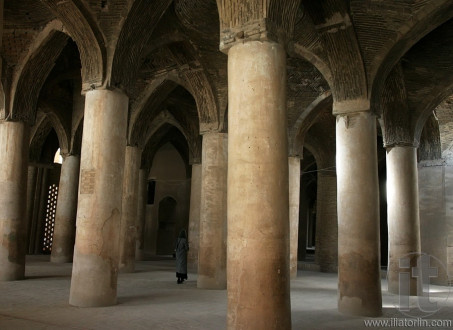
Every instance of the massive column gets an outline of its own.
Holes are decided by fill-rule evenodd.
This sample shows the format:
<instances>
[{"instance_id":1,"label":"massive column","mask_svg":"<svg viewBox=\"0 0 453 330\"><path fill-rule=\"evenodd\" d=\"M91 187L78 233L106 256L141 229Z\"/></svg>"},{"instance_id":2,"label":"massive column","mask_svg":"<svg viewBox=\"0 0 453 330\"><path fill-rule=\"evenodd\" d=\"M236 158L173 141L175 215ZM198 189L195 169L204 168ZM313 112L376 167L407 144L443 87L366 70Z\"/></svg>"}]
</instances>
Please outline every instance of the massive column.
<instances>
[{"instance_id":1,"label":"massive column","mask_svg":"<svg viewBox=\"0 0 453 330\"><path fill-rule=\"evenodd\" d=\"M228 309L227 321L229 329L291 329L289 257L289 214L288 160L286 104L286 52L281 44L266 40L234 44L228 51L228 84L229 98L228 125L229 129L228 160Z\"/></svg>"},{"instance_id":2,"label":"massive column","mask_svg":"<svg viewBox=\"0 0 453 330\"><path fill-rule=\"evenodd\" d=\"M388 278L388 290L393 293L399 294L401 289L401 293L410 293L410 295L417 295L417 278L410 276L410 284L408 288L400 288L399 284L400 278L400 271L406 273L410 272L409 267L417 267L417 258L420 252L420 227L418 185L417 154L417 148L410 146L395 146L391 147L387 147L386 162L387 160L387 202L389 247ZM408 261L407 266L403 264L405 259ZM405 268L400 268L400 261ZM405 291L410 288L410 292Z\"/></svg>"},{"instance_id":3,"label":"massive column","mask_svg":"<svg viewBox=\"0 0 453 330\"><path fill-rule=\"evenodd\" d=\"M226 221L227 201L227 149L228 141L227 134L223 133L210 132L203 135L202 155L201 186L200 227L198 272L198 277L197 284L198 288L209 289L226 289L226 230L227 225Z\"/></svg>"},{"instance_id":4,"label":"massive column","mask_svg":"<svg viewBox=\"0 0 453 330\"><path fill-rule=\"evenodd\" d=\"M22 122L16 122L0 121L0 128L0 237L0 281L18 280L23 278L25 270L26 236L26 218L27 174L29 137L29 128L27 124Z\"/></svg>"},{"instance_id":5,"label":"massive column","mask_svg":"<svg viewBox=\"0 0 453 330\"><path fill-rule=\"evenodd\" d=\"M36 190L36 186L38 179L38 168L33 165L28 165L27 186L27 197L26 220L27 225L26 230L26 253L30 251L31 231L32 226L33 222L33 215L35 196Z\"/></svg>"},{"instance_id":6,"label":"massive column","mask_svg":"<svg viewBox=\"0 0 453 330\"><path fill-rule=\"evenodd\" d=\"M363 111L346 114L336 111L334 102L334 111L337 115L336 124L337 197L338 223L338 273L339 277L338 288L338 307L340 312L364 316L377 316L382 314L382 303L380 277L379 196L377 165L376 120L374 115L368 111Z\"/></svg>"},{"instance_id":7,"label":"massive column","mask_svg":"<svg viewBox=\"0 0 453 330\"><path fill-rule=\"evenodd\" d=\"M297 277L298 236L299 230L299 215L300 193L300 157L289 157L289 209L290 253L290 277L293 278Z\"/></svg>"},{"instance_id":8,"label":"massive column","mask_svg":"<svg viewBox=\"0 0 453 330\"><path fill-rule=\"evenodd\" d=\"M136 221L136 241L135 260L145 260L144 251L144 229L146 216L147 194L147 182L148 170L144 169L139 169L138 188L137 214Z\"/></svg>"},{"instance_id":9,"label":"massive column","mask_svg":"<svg viewBox=\"0 0 453 330\"><path fill-rule=\"evenodd\" d=\"M65 155L63 159L61 170L56 212L51 255L51 262L60 263L71 262L73 258L73 253L76 227L75 227L77 211L77 198L79 178L80 161L80 157L76 155Z\"/></svg>"},{"instance_id":10,"label":"massive column","mask_svg":"<svg viewBox=\"0 0 453 330\"><path fill-rule=\"evenodd\" d=\"M80 172L80 185L78 201L76 239L69 304L82 307L107 306L116 303L119 233L122 203L122 189L126 142L126 134L128 99L126 95L118 91L104 90L93 90L86 93Z\"/></svg>"},{"instance_id":11,"label":"massive column","mask_svg":"<svg viewBox=\"0 0 453 330\"><path fill-rule=\"evenodd\" d=\"M136 231L136 222L138 207L138 196L139 174L141 159L141 150L137 147L127 146L125 153L125 161L123 185L122 208L120 234L119 270L122 272L133 272L135 268Z\"/></svg>"},{"instance_id":12,"label":"massive column","mask_svg":"<svg viewBox=\"0 0 453 330\"><path fill-rule=\"evenodd\" d=\"M317 202L316 225L316 261L319 265L321 272L337 272L338 264L338 232L337 209L337 180L335 172L319 171L317 177ZM320 168L325 168L321 164Z\"/></svg>"},{"instance_id":13,"label":"massive column","mask_svg":"<svg viewBox=\"0 0 453 330\"><path fill-rule=\"evenodd\" d=\"M200 238L200 217L201 197L202 165L194 163L192 165L191 189L190 202L189 221L188 236L189 241L188 262L188 267L189 271L196 272L198 268L199 236Z\"/></svg>"}]
</instances>

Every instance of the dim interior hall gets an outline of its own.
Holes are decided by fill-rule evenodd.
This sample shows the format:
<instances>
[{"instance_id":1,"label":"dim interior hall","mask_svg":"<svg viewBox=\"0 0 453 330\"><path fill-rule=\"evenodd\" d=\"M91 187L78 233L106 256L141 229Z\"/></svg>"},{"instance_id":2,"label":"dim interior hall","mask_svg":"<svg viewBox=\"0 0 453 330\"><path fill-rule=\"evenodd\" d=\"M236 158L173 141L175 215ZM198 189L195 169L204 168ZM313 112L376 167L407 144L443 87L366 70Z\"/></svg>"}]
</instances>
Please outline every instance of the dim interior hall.
<instances>
[{"instance_id":1,"label":"dim interior hall","mask_svg":"<svg viewBox=\"0 0 453 330\"><path fill-rule=\"evenodd\" d=\"M165 314L177 326L198 319L196 327L238 329L287 329L311 326L324 315L324 322L343 320L345 328L358 326L363 318L384 318L398 314L409 300L416 317L426 317L426 293L437 304L429 318L451 310L448 299L441 310L440 295L449 292L453 263L453 2L446 0L349 0L327 1L303 0L0 0L0 271L1 289L19 300L0 312L0 322L22 322L16 316L64 327L81 320L51 323L59 308L46 310L41 321L21 307L20 301L42 309L59 300L67 310L90 314L97 307L105 307L105 318L136 312L143 306L171 303L185 311L177 320ZM171 256L180 230L188 232L188 281L177 287ZM200 298L218 320L205 319L178 297L180 292ZM45 283L51 288L46 298L41 297L39 287ZM126 313L128 303L138 307ZM38 299L26 299L33 291Z\"/></svg>"}]
</instances>

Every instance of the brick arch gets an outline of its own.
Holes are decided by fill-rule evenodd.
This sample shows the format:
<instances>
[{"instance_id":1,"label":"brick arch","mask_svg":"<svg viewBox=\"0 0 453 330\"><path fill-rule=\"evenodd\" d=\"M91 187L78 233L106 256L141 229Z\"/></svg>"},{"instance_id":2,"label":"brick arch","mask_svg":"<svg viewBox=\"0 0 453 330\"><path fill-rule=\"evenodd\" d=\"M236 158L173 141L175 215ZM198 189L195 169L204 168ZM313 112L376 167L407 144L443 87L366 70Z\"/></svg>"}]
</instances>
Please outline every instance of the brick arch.
<instances>
[{"instance_id":1,"label":"brick arch","mask_svg":"<svg viewBox=\"0 0 453 330\"><path fill-rule=\"evenodd\" d=\"M69 153L75 155L80 155L81 153L82 140L83 128L84 117L82 117L76 127L77 127L75 131L72 135L70 144Z\"/></svg>"},{"instance_id":2,"label":"brick arch","mask_svg":"<svg viewBox=\"0 0 453 330\"><path fill-rule=\"evenodd\" d=\"M50 112L46 114L48 118L57 135L59 141L60 151L61 154L67 154L69 151L69 141L68 130L64 126L59 115L54 112Z\"/></svg>"},{"instance_id":3,"label":"brick arch","mask_svg":"<svg viewBox=\"0 0 453 330\"><path fill-rule=\"evenodd\" d=\"M42 151L43 146L47 138L52 130L54 130L57 136L58 142L60 148L60 152L63 154L67 153L68 149L68 138L66 130L63 124L58 116L51 112L49 113L44 113L40 112L36 123L32 130L30 138L29 157L30 161L38 161Z\"/></svg>"},{"instance_id":4,"label":"brick arch","mask_svg":"<svg viewBox=\"0 0 453 330\"><path fill-rule=\"evenodd\" d=\"M386 78L393 68L408 51L426 35L453 17L453 2L446 0L435 1L432 5L426 5L424 9L413 16L413 18L400 27L399 31L396 32L397 40L388 40L387 44L382 47L382 51L374 57L375 59L370 68L370 79L369 83L371 106L373 109L379 104L381 92L384 87Z\"/></svg>"},{"instance_id":5,"label":"brick arch","mask_svg":"<svg viewBox=\"0 0 453 330\"><path fill-rule=\"evenodd\" d=\"M8 119L24 121L32 125L35 121L38 98L43 85L53 67L56 60L67 43L68 36L58 30L58 22L53 21L39 34L34 44L20 66L20 68L11 84L11 99L9 103L9 108L2 115Z\"/></svg>"},{"instance_id":6,"label":"brick arch","mask_svg":"<svg viewBox=\"0 0 453 330\"><path fill-rule=\"evenodd\" d=\"M148 133L142 140L142 143L139 148L146 149L148 145L148 151L149 149L149 145L156 137L163 137L162 132L166 130L167 131L172 127L176 129L184 138L186 141L188 146L187 155L187 159L189 163L197 162L201 161L201 157L202 139L200 135L195 135L195 136L186 130L180 124L168 111L163 111L150 123Z\"/></svg>"},{"instance_id":7,"label":"brick arch","mask_svg":"<svg viewBox=\"0 0 453 330\"><path fill-rule=\"evenodd\" d=\"M199 119L199 131L195 132L182 125L181 123L173 124L179 121L172 117L172 125L181 128L194 151L192 155L197 158L199 146L199 133L203 126L200 117L200 108L196 97L192 91L192 86L188 84L186 80L173 73L168 74L153 81L131 107L131 115L128 133L128 138L129 144L134 145L142 146L147 137L150 133L150 125L161 116L162 106L166 100L176 88L181 87L191 94L194 99L197 108ZM169 118L167 112L167 119Z\"/></svg>"},{"instance_id":8,"label":"brick arch","mask_svg":"<svg viewBox=\"0 0 453 330\"><path fill-rule=\"evenodd\" d=\"M161 106L174 89L179 85L171 79L160 78L153 81L143 93L139 99L131 107L131 116L129 125L128 138L129 144L143 147L144 139L148 134L149 129L148 125L158 116L160 111L162 111Z\"/></svg>"},{"instance_id":9,"label":"brick arch","mask_svg":"<svg viewBox=\"0 0 453 330\"><path fill-rule=\"evenodd\" d=\"M309 105L301 114L294 125L290 128L289 133L289 154L302 156L303 148L304 146L305 136L312 125L319 119L321 114L327 110L331 110L333 101L331 92L327 91L322 94Z\"/></svg>"},{"instance_id":10,"label":"brick arch","mask_svg":"<svg viewBox=\"0 0 453 330\"><path fill-rule=\"evenodd\" d=\"M163 123L158 128L157 126L154 133L146 143L142 153L141 168L145 168L150 169L154 160L155 155L160 148L161 147L168 142L172 144L179 153L183 160L186 165L186 176L190 177L191 170L189 165L190 159L190 154L189 145L187 141L182 132L175 127L168 123Z\"/></svg>"},{"instance_id":11,"label":"brick arch","mask_svg":"<svg viewBox=\"0 0 453 330\"><path fill-rule=\"evenodd\" d=\"M415 137L416 141L419 141L418 152L418 160L436 160L442 158L441 140L439 124L437 119L432 112L425 120L423 126L421 130Z\"/></svg>"},{"instance_id":12,"label":"brick arch","mask_svg":"<svg viewBox=\"0 0 453 330\"><path fill-rule=\"evenodd\" d=\"M115 50L111 72L110 84L126 91L133 82L140 68L141 60L145 48L152 36L152 32L169 6L172 0L135 0L129 12L125 22L121 30Z\"/></svg>"},{"instance_id":13,"label":"brick arch","mask_svg":"<svg viewBox=\"0 0 453 330\"><path fill-rule=\"evenodd\" d=\"M132 105L133 109L140 107L153 91L156 86L166 80L170 80L182 86L192 94L197 106L199 120L200 132L215 131L223 129L224 122L221 114L223 105L219 100L219 96L216 92L212 80L208 76L205 65L197 52L191 42L181 39L182 35L178 33L174 34L167 34L170 38L165 42L159 38L156 42L161 42L161 46L174 54L178 59L178 69L169 70L163 75L151 82L141 94L136 102ZM150 47L147 54L141 54L147 57L152 57L151 51L156 51L157 47Z\"/></svg>"},{"instance_id":14,"label":"brick arch","mask_svg":"<svg viewBox=\"0 0 453 330\"><path fill-rule=\"evenodd\" d=\"M262 32L266 33L269 38L274 40L278 39L285 42L291 36L293 32L300 0L250 0L245 2L241 0L217 0L217 7L219 15L220 25L220 30L223 35L220 42L221 48L224 43L236 38L238 32L242 32L243 35L250 36L255 35L259 38L262 38L258 35Z\"/></svg>"},{"instance_id":15,"label":"brick arch","mask_svg":"<svg viewBox=\"0 0 453 330\"><path fill-rule=\"evenodd\" d=\"M84 5L82 0L68 0L64 1L56 0L42 0L57 17L62 23L64 29L76 43L79 50L82 66L82 90L88 90L94 87L99 87L103 85L105 76L106 58L105 40L89 10Z\"/></svg>"}]
</instances>

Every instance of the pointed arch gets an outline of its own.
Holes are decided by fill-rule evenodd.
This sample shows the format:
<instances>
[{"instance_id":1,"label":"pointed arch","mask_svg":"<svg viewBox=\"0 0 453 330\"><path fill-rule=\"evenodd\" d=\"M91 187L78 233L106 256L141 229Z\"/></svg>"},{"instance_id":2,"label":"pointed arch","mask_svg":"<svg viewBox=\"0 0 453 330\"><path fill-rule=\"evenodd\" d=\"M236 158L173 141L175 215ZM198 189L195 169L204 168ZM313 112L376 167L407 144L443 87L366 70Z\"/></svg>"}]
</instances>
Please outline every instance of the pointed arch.
<instances>
[{"instance_id":1,"label":"pointed arch","mask_svg":"<svg viewBox=\"0 0 453 330\"><path fill-rule=\"evenodd\" d=\"M89 10L85 7L82 0L42 0L63 24L65 30L77 44L80 54L82 66L82 90L86 91L94 87L99 87L103 85L105 75L106 57L105 40Z\"/></svg>"},{"instance_id":2,"label":"pointed arch","mask_svg":"<svg viewBox=\"0 0 453 330\"><path fill-rule=\"evenodd\" d=\"M194 99L197 108L198 118L200 118L200 107L194 94L191 87L188 83L173 72L172 72L153 81L131 107L132 114L129 123L128 140L131 145L139 145L143 144L144 138L149 135L150 129L149 123L153 122L162 110L162 106L167 98L180 86L188 92ZM202 120L199 119L198 127L192 123L186 122L184 126L181 122L174 118L180 127L184 127L183 131L187 132L187 139L194 149L193 157L198 157L198 152L199 134L203 127L206 128L206 126L202 126Z\"/></svg>"},{"instance_id":3,"label":"pointed arch","mask_svg":"<svg viewBox=\"0 0 453 330\"><path fill-rule=\"evenodd\" d=\"M10 108L6 116L13 120L19 120L27 122L32 125L35 120L37 103L40 91L43 85L54 65L56 60L67 43L68 36L63 33L56 30L55 27L56 21L45 28L38 36L34 45L20 67L21 69L14 76L11 86L11 97Z\"/></svg>"},{"instance_id":4,"label":"pointed arch","mask_svg":"<svg viewBox=\"0 0 453 330\"><path fill-rule=\"evenodd\" d=\"M312 125L316 122L321 114L327 110L331 110L333 101L332 94L330 91L327 91L322 94L309 105L301 114L293 126L289 131L289 154L296 156L302 156L303 149L304 145L305 136L308 131Z\"/></svg>"},{"instance_id":5,"label":"pointed arch","mask_svg":"<svg viewBox=\"0 0 453 330\"><path fill-rule=\"evenodd\" d=\"M388 40L388 43L382 47L381 53L374 56L375 61L371 64L370 71L370 80L369 84L370 92L371 107L374 108L378 106L386 78L392 69L403 56L411 48L425 36L432 31L453 17L453 2L448 0L439 0L427 5L415 15L413 15L413 18L400 27L396 34L398 40Z\"/></svg>"},{"instance_id":6,"label":"pointed arch","mask_svg":"<svg viewBox=\"0 0 453 330\"><path fill-rule=\"evenodd\" d=\"M155 129L154 134L153 133L148 141L147 141L142 153L142 159L141 168L151 168L156 153L160 148L160 147L169 142L172 144L179 153L184 161L186 165L186 174L188 178L190 175L190 168L189 163L190 159L189 152L189 146L186 139L182 133L175 127L167 123L163 123Z\"/></svg>"},{"instance_id":7,"label":"pointed arch","mask_svg":"<svg viewBox=\"0 0 453 330\"><path fill-rule=\"evenodd\" d=\"M117 43L113 60L111 76L111 85L119 88L125 90L132 84L133 80L138 72L141 62L141 58L143 55L143 51L150 39L153 31L160 19L167 9L172 1L170 0L135 0L120 33L119 38Z\"/></svg>"},{"instance_id":8,"label":"pointed arch","mask_svg":"<svg viewBox=\"0 0 453 330\"><path fill-rule=\"evenodd\" d=\"M221 36L220 46L222 49L225 45L236 41L236 37L240 31L248 38L261 38L263 33L270 39L278 39L284 42L291 38L294 28L297 12L299 6L300 0L250 0L246 2L235 0L217 0L217 7L219 15Z\"/></svg>"}]
</instances>

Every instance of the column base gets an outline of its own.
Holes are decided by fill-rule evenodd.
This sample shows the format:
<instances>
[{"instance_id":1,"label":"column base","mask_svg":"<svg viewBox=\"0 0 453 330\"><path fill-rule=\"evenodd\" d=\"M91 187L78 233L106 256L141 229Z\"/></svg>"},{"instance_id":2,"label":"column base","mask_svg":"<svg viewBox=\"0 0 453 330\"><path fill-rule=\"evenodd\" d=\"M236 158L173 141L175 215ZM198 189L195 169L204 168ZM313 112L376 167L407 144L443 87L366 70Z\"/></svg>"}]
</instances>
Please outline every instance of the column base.
<instances>
[{"instance_id":1,"label":"column base","mask_svg":"<svg viewBox=\"0 0 453 330\"><path fill-rule=\"evenodd\" d=\"M117 281L117 271L115 259L109 259L98 256L77 254L74 262L71 283L71 288L69 302L70 305L80 307L104 307L116 305L117 301L116 295ZM115 261L115 266L111 265Z\"/></svg>"},{"instance_id":2,"label":"column base","mask_svg":"<svg viewBox=\"0 0 453 330\"><path fill-rule=\"evenodd\" d=\"M134 273L135 271L135 267L134 263L130 263L132 264L125 265L121 265L119 269L119 273Z\"/></svg>"},{"instance_id":3,"label":"column base","mask_svg":"<svg viewBox=\"0 0 453 330\"><path fill-rule=\"evenodd\" d=\"M368 307L364 306L364 303L361 298L355 297L345 297L340 299L338 303L338 311L345 314L350 315L356 316L377 317L382 316L382 311L381 304L379 304L374 307Z\"/></svg>"},{"instance_id":4,"label":"column base","mask_svg":"<svg viewBox=\"0 0 453 330\"><path fill-rule=\"evenodd\" d=\"M212 278L200 275L198 275L197 284L197 288L201 289L216 290L224 290L227 288L226 281L227 280L221 281Z\"/></svg>"},{"instance_id":5,"label":"column base","mask_svg":"<svg viewBox=\"0 0 453 330\"><path fill-rule=\"evenodd\" d=\"M50 261L53 263L72 263L73 259L73 256L51 256Z\"/></svg>"},{"instance_id":6,"label":"column base","mask_svg":"<svg viewBox=\"0 0 453 330\"><path fill-rule=\"evenodd\" d=\"M0 264L0 282L3 281L11 281L22 280L25 278L24 273L25 275L25 266L20 265L14 266L9 265L7 266Z\"/></svg>"}]
</instances>

